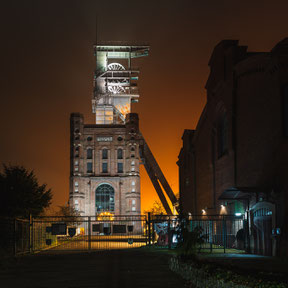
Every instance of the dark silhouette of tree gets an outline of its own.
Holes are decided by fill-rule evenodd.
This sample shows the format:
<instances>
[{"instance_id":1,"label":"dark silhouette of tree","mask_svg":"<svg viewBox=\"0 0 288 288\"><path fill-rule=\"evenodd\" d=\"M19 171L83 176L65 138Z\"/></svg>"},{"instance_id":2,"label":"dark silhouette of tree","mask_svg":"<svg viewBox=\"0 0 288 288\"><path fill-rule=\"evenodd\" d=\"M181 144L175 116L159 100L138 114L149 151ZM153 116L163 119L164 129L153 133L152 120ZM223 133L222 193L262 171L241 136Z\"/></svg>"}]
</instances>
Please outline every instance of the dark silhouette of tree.
<instances>
[{"instance_id":1,"label":"dark silhouette of tree","mask_svg":"<svg viewBox=\"0 0 288 288\"><path fill-rule=\"evenodd\" d=\"M68 205L64 205L62 206L58 206L58 210L55 215L59 217L58 220L61 221L71 224L72 223L80 222L81 220L80 214L75 208Z\"/></svg>"},{"instance_id":2,"label":"dark silhouette of tree","mask_svg":"<svg viewBox=\"0 0 288 288\"><path fill-rule=\"evenodd\" d=\"M22 166L9 166L3 165L3 171L0 175L0 216L13 217L21 217L28 218L30 214L36 216L43 212L44 208L48 207L51 203L52 195L51 189L47 189L45 184L39 185L38 181L33 171L29 171Z\"/></svg>"}]
</instances>

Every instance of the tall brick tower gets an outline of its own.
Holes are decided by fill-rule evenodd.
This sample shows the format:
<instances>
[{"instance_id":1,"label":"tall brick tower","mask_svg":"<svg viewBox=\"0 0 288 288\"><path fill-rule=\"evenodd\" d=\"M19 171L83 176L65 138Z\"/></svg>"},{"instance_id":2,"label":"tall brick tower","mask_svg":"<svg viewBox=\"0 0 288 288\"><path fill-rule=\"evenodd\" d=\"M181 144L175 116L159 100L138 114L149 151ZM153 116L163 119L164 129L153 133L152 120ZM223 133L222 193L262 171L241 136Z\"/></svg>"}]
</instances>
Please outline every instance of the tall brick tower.
<instances>
[{"instance_id":1,"label":"tall brick tower","mask_svg":"<svg viewBox=\"0 0 288 288\"><path fill-rule=\"evenodd\" d=\"M79 113L72 113L70 119L70 184L69 205L75 208L83 216L95 216L105 212L117 215L141 215L140 182L139 168L140 156L139 152L141 141L141 136L139 132L138 115L131 112L131 102L138 102L139 96L137 82L140 71L132 66L132 59L148 55L149 46L141 45L126 45L122 43L113 44L95 44L94 49L96 61L96 68L94 76L94 91L92 99L92 110L96 115L95 124L85 124L83 115Z\"/></svg>"}]
</instances>

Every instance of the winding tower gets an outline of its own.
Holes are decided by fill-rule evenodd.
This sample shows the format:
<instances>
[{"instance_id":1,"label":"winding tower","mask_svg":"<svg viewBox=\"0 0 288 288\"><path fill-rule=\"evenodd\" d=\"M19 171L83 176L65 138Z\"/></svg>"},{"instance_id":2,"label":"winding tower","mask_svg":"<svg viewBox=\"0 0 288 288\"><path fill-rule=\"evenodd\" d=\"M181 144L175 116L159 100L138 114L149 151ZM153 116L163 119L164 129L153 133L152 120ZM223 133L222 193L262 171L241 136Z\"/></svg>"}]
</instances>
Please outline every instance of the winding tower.
<instances>
[{"instance_id":1,"label":"winding tower","mask_svg":"<svg viewBox=\"0 0 288 288\"><path fill-rule=\"evenodd\" d=\"M165 209L168 214L172 213L163 191L165 191L172 204L176 204L176 198L139 129L139 119L137 113L131 113L131 103L139 101L139 93L137 84L139 77L139 70L133 66L135 58L143 57L149 55L149 45L128 45L121 43L101 43L94 46L94 53L96 60L96 68L94 74L94 89L92 99L92 111L95 115L95 124L85 124L83 115L79 113L72 113L70 119L70 185L69 204L79 211L82 216L88 216L105 214L124 215L141 215L140 178L139 165L143 163Z\"/></svg>"}]
</instances>

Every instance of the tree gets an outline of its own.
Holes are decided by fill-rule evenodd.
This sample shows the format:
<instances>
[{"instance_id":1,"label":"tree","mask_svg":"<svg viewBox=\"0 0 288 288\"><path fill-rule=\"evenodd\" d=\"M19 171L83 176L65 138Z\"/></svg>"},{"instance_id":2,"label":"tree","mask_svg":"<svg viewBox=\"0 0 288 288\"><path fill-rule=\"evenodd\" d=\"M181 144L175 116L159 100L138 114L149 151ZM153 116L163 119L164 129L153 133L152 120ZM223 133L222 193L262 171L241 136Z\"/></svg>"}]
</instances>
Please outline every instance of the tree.
<instances>
[{"instance_id":1,"label":"tree","mask_svg":"<svg viewBox=\"0 0 288 288\"><path fill-rule=\"evenodd\" d=\"M48 207L51 203L52 195L51 189L46 189L47 185L45 184L39 185L38 181L33 171L29 171L22 166L9 166L3 165L3 172L0 173L0 194L1 198L0 205L0 215L8 217L20 217L29 218L29 215L36 216L43 212L44 208Z\"/></svg>"},{"instance_id":2,"label":"tree","mask_svg":"<svg viewBox=\"0 0 288 288\"><path fill-rule=\"evenodd\" d=\"M152 208L148 209L150 210L145 210L144 213L147 214L149 212L154 215L161 215L166 214L166 212L162 204L159 200L155 200L153 204Z\"/></svg>"},{"instance_id":3,"label":"tree","mask_svg":"<svg viewBox=\"0 0 288 288\"><path fill-rule=\"evenodd\" d=\"M64 205L62 206L58 206L58 210L55 215L59 217L58 219L62 221L71 223L78 222L81 220L80 214L75 208L68 205Z\"/></svg>"}]
</instances>

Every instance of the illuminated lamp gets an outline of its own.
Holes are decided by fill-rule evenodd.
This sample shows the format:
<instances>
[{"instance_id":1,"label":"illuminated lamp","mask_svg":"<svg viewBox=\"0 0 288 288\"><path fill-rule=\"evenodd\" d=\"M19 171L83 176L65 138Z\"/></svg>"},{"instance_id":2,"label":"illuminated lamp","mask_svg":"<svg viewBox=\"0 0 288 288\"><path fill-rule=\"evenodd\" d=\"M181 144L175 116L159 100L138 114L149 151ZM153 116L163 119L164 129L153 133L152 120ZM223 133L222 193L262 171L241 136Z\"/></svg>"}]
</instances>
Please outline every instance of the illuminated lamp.
<instances>
[{"instance_id":1,"label":"illuminated lamp","mask_svg":"<svg viewBox=\"0 0 288 288\"><path fill-rule=\"evenodd\" d=\"M205 209L202 209L202 214L205 215L206 213Z\"/></svg>"},{"instance_id":2,"label":"illuminated lamp","mask_svg":"<svg viewBox=\"0 0 288 288\"><path fill-rule=\"evenodd\" d=\"M238 217L242 216L242 213L238 212L234 214L236 215L234 216Z\"/></svg>"}]
</instances>

